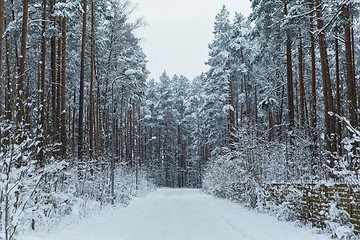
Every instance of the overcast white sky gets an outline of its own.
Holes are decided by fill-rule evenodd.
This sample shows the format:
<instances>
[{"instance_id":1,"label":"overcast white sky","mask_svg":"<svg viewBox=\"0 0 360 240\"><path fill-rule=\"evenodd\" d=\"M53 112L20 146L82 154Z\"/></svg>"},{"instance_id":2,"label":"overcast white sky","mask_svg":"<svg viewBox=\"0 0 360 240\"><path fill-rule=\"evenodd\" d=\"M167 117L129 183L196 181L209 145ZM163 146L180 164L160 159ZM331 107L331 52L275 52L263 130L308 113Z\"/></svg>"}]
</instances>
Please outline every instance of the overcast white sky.
<instances>
[{"instance_id":1,"label":"overcast white sky","mask_svg":"<svg viewBox=\"0 0 360 240\"><path fill-rule=\"evenodd\" d=\"M147 27L138 31L138 37L143 39L141 45L149 60L148 67L151 72L150 77L157 79L165 69L170 76L176 74L186 76L191 80L209 68L203 63L208 60L208 44L211 43L213 37L212 33L216 14L220 12L222 6L224 3L231 14L231 21L234 16L234 12L240 12L245 16L250 15L250 8L251 4L249 0L133 0L133 3L138 4L136 15L144 17L148 25Z\"/></svg>"}]
</instances>

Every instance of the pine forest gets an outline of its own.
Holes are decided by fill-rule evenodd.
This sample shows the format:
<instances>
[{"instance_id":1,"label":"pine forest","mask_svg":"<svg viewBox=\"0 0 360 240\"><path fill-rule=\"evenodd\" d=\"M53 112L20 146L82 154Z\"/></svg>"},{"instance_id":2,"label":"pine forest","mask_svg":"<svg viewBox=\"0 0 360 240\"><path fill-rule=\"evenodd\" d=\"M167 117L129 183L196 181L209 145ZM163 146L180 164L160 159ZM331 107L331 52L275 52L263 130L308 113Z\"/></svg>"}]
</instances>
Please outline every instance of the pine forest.
<instances>
[{"instance_id":1,"label":"pine forest","mask_svg":"<svg viewBox=\"0 0 360 240\"><path fill-rule=\"evenodd\" d=\"M213 40L208 46L208 70L192 80L182 75L170 76L165 70L158 79L149 78L148 59L135 32L146 25L145 20L132 18L136 6L126 0L0 0L0 232L6 240L15 239L21 233L42 228L50 228L76 211L84 217L88 211L119 203L125 205L140 191L157 187L180 188L198 188L210 194L243 202L254 208L262 206L269 184L288 186L342 185L359 187L360 161L360 2L356 0L250 0L252 12L248 18L237 12L232 18L225 4L214 17ZM235 186L246 188L240 196L236 196Z\"/></svg>"}]
</instances>

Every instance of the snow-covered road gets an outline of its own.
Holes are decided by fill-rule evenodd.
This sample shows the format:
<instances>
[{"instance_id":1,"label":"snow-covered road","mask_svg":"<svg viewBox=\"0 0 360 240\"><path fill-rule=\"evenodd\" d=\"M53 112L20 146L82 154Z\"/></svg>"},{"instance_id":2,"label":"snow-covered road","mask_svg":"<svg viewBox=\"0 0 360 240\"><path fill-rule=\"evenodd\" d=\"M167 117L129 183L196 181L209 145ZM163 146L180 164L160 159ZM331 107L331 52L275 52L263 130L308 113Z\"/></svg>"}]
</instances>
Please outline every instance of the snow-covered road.
<instances>
[{"instance_id":1,"label":"snow-covered road","mask_svg":"<svg viewBox=\"0 0 360 240\"><path fill-rule=\"evenodd\" d=\"M294 223L276 221L274 217L256 213L229 201L212 197L203 193L199 190L181 189L160 189L144 197L135 199L125 208L115 209L102 216L97 216L77 224L59 230L49 235L34 235L23 240L124 240L221 240L329 240L329 236L312 234L312 230L294 227Z\"/></svg>"}]
</instances>

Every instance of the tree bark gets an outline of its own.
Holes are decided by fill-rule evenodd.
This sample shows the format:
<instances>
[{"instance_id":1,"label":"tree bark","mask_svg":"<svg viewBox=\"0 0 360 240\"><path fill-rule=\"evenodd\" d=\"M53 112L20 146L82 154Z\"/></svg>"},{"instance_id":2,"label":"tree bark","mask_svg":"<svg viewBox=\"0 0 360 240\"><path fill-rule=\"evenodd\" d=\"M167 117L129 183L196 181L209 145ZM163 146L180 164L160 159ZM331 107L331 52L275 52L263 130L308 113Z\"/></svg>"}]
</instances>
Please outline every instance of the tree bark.
<instances>
[{"instance_id":1,"label":"tree bark","mask_svg":"<svg viewBox=\"0 0 360 240\"><path fill-rule=\"evenodd\" d=\"M2 86L3 82L2 71L2 57L3 41L4 23L5 2L5 1L6 0L0 0L0 116L4 115L3 114L2 103L3 96L2 98Z\"/></svg>"},{"instance_id":2,"label":"tree bark","mask_svg":"<svg viewBox=\"0 0 360 240\"><path fill-rule=\"evenodd\" d=\"M124 86L122 86L121 97L120 115L120 163L122 159L123 147L123 120L124 104Z\"/></svg>"},{"instance_id":3,"label":"tree bark","mask_svg":"<svg viewBox=\"0 0 360 240\"><path fill-rule=\"evenodd\" d=\"M321 4L321 0L316 0L316 4L317 8L316 12L317 16L317 26L320 31L319 36L319 43L321 63L322 68L323 90L324 97L325 119L327 134L326 133L327 150L331 152L336 152L336 138L334 134L335 132L335 121L334 117L329 115L329 112L334 112L333 103L333 99L331 87L330 73L327 52L327 48L326 43L325 36L322 30L324 26L321 9L320 8ZM333 159L331 159L330 167L334 165Z\"/></svg>"},{"instance_id":4,"label":"tree bark","mask_svg":"<svg viewBox=\"0 0 360 240\"><path fill-rule=\"evenodd\" d=\"M6 116L7 119L10 120L12 119L12 114L13 110L12 106L13 98L13 88L11 83L10 72L11 74L10 57L10 43L7 35L5 38L6 59L6 73L7 87L5 104ZM5 21L5 27L7 24L7 22L5 18L4 23Z\"/></svg>"},{"instance_id":5,"label":"tree bark","mask_svg":"<svg viewBox=\"0 0 360 240\"><path fill-rule=\"evenodd\" d=\"M357 104L356 93L355 78L353 68L352 51L351 30L350 25L350 21L349 6L344 7L344 13L345 17L348 22L346 27L345 28L345 42L346 64L346 73L347 95L349 107L350 121L350 122L353 127L356 128L358 124L357 113Z\"/></svg>"},{"instance_id":6,"label":"tree bark","mask_svg":"<svg viewBox=\"0 0 360 240\"><path fill-rule=\"evenodd\" d=\"M53 142L56 142L56 127L57 129L56 122L56 99L57 88L56 75L56 36L52 36L51 39L51 85L52 105L52 138ZM50 7L51 15L50 20L54 26L55 27L56 27L55 18L53 17L55 0L50 0Z\"/></svg>"},{"instance_id":7,"label":"tree bark","mask_svg":"<svg viewBox=\"0 0 360 240\"><path fill-rule=\"evenodd\" d=\"M94 0L92 0L91 9L91 62L90 66L91 64L90 70L91 68L90 75L90 119L89 123L90 123L89 129L90 157L91 158L92 158L93 152L93 135L94 137L93 130L93 118L94 112L93 114L94 104L94 93L93 95L94 87L94 66L95 62L94 55L94 35L95 31L94 16Z\"/></svg>"},{"instance_id":8,"label":"tree bark","mask_svg":"<svg viewBox=\"0 0 360 240\"><path fill-rule=\"evenodd\" d=\"M141 122L140 117L141 119L140 110L140 104L139 102L137 111L138 115L138 128L137 132L138 140L138 160L140 168L142 165L142 161L143 161L141 153L142 153L142 135L141 126Z\"/></svg>"},{"instance_id":9,"label":"tree bark","mask_svg":"<svg viewBox=\"0 0 360 240\"><path fill-rule=\"evenodd\" d=\"M60 137L61 119L61 112L60 114L61 108L61 72L62 74L61 63L62 45L62 41L60 37L57 41L57 46L58 44L57 51L57 80L56 99L56 142L59 143L60 143ZM61 23L59 19L58 26L59 24L59 30L61 27ZM60 151L61 149L61 147L57 147L59 148Z\"/></svg>"},{"instance_id":10,"label":"tree bark","mask_svg":"<svg viewBox=\"0 0 360 240\"><path fill-rule=\"evenodd\" d=\"M303 51L302 40L301 29L299 26L299 78L300 98L300 122L302 127L305 127L305 120L306 122L305 115L305 103L306 105L305 99L305 95L304 76L304 70L303 65L304 67L303 58Z\"/></svg>"},{"instance_id":11,"label":"tree bark","mask_svg":"<svg viewBox=\"0 0 360 240\"><path fill-rule=\"evenodd\" d=\"M292 63L291 46L291 41L290 36L287 36L286 48L287 64L287 83L288 103L288 114L289 128L291 129L293 128L295 123L294 120L294 100L293 81ZM287 5L285 3L284 10L285 15L288 15L287 9Z\"/></svg>"},{"instance_id":12,"label":"tree bark","mask_svg":"<svg viewBox=\"0 0 360 240\"><path fill-rule=\"evenodd\" d=\"M228 62L229 77L228 82L228 103L232 109L229 109L228 111L229 115L228 120L229 118L229 137L230 141L229 142L230 148L231 150L235 150L236 136L235 138L236 131L235 127L234 104L233 85L231 72L231 68L230 59Z\"/></svg>"},{"instance_id":13,"label":"tree bark","mask_svg":"<svg viewBox=\"0 0 360 240\"><path fill-rule=\"evenodd\" d=\"M62 51L61 58L62 56L61 63L61 128L60 130L62 147L61 148L61 153L64 157L66 154L67 143L66 128L66 22L67 20L65 16L62 20L61 26L62 34ZM63 0L63 3L66 3L66 0Z\"/></svg>"},{"instance_id":14,"label":"tree bark","mask_svg":"<svg viewBox=\"0 0 360 240\"><path fill-rule=\"evenodd\" d=\"M28 0L24 0L23 3L23 22L22 27L21 48L21 52L19 70L18 91L18 99L19 109L18 118L18 122L25 122L25 117L24 102L25 101L24 96L24 87L25 67L26 51L27 45L27 41L28 19L28 6L29 2Z\"/></svg>"},{"instance_id":15,"label":"tree bark","mask_svg":"<svg viewBox=\"0 0 360 240\"><path fill-rule=\"evenodd\" d=\"M342 115L341 112L341 103L340 84L340 79L339 60L339 52L338 39L336 35L335 37L335 46L336 72L336 97L337 109L337 113L340 117ZM342 137L342 127L341 120L339 119L337 119L337 136L338 152L339 156L342 156L342 149L341 145Z\"/></svg>"},{"instance_id":16,"label":"tree bark","mask_svg":"<svg viewBox=\"0 0 360 240\"><path fill-rule=\"evenodd\" d=\"M317 114L316 107L317 103L316 90L316 58L315 51L314 24L313 19L315 14L311 14L310 19L310 42L311 46L310 50L311 60L311 105L310 109L311 113L310 112L311 120L311 136L313 144L313 153L317 152L316 151L315 144L316 146L317 138L317 134L316 130L317 126ZM311 11L313 9L313 5L312 0L311 1L310 7Z\"/></svg>"},{"instance_id":17,"label":"tree bark","mask_svg":"<svg viewBox=\"0 0 360 240\"><path fill-rule=\"evenodd\" d=\"M86 36L86 32L87 10L87 0L83 0L83 18L82 35L82 39L81 60L80 81L79 102L79 122L78 126L79 130L78 143L78 157L80 163L83 159L83 131L84 109L84 89L85 67L85 54Z\"/></svg>"},{"instance_id":18,"label":"tree bark","mask_svg":"<svg viewBox=\"0 0 360 240\"><path fill-rule=\"evenodd\" d=\"M47 0L43 0L43 18L42 27L41 46L41 84L40 103L41 106L40 109L41 114L40 119L40 123L43 129L45 126L45 106L44 108L45 100L45 85L46 71L45 67L46 57L46 39L45 35L46 29L46 14Z\"/></svg>"}]
</instances>

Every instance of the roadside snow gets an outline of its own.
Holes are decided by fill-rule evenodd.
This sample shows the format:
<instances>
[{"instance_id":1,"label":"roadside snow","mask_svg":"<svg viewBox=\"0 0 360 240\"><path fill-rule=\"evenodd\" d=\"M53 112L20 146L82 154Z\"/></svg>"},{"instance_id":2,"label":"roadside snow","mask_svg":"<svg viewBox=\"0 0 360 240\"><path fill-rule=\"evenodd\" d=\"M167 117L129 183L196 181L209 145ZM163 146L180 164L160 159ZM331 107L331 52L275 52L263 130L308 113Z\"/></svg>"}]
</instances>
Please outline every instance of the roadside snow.
<instances>
[{"instance_id":1,"label":"roadside snow","mask_svg":"<svg viewBox=\"0 0 360 240\"><path fill-rule=\"evenodd\" d=\"M134 199L126 208L117 208L107 212L101 216L97 216L77 224L62 228L50 234L35 233L30 236L19 238L23 240L98 240L201 240L218 240L222 239L231 240L328 240L330 237L313 233L313 230L295 227L295 223L287 222L279 222L276 218L251 211L227 200L220 199L204 194L200 190L184 189L160 189L143 197Z\"/></svg>"}]
</instances>

